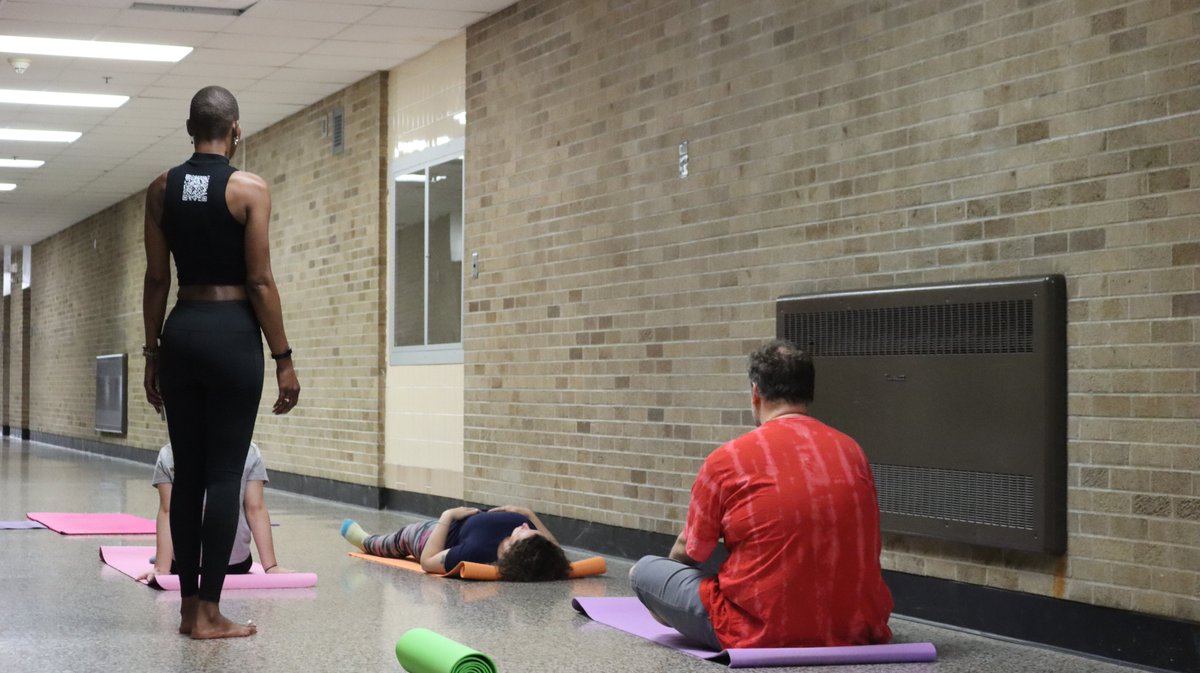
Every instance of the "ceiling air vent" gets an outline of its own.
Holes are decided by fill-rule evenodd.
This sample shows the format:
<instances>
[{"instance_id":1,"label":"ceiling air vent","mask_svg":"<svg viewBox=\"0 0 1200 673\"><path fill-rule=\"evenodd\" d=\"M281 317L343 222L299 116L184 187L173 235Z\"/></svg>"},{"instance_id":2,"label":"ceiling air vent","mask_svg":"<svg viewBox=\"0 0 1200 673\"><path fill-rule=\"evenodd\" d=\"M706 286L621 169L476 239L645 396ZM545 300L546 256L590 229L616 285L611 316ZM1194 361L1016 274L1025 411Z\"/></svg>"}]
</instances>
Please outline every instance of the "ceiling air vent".
<instances>
[{"instance_id":1,"label":"ceiling air vent","mask_svg":"<svg viewBox=\"0 0 1200 673\"><path fill-rule=\"evenodd\" d=\"M332 142L332 154L341 154L344 150L344 109L339 106L334 108L330 115L331 119L330 123Z\"/></svg>"},{"instance_id":2,"label":"ceiling air vent","mask_svg":"<svg viewBox=\"0 0 1200 673\"><path fill-rule=\"evenodd\" d=\"M176 13L236 16L240 16L257 3L255 1L245 5L245 0L204 0L207 4L191 4L184 2L169 3L135 2L131 4L130 9L135 10L172 12Z\"/></svg>"}]
</instances>

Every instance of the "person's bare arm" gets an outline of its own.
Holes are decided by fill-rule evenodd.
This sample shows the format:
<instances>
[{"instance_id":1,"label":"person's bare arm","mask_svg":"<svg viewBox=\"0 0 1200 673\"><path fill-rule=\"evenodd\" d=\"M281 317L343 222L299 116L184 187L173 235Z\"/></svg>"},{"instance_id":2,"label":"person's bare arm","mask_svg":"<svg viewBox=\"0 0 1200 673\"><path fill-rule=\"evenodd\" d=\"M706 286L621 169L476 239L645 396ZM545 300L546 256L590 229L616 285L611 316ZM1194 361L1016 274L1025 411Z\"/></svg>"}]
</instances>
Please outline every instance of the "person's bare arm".
<instances>
[{"instance_id":1,"label":"person's bare arm","mask_svg":"<svg viewBox=\"0 0 1200 673\"><path fill-rule=\"evenodd\" d=\"M156 518L156 548L154 569L139 576L138 580L152 581L157 574L169 574L173 555L173 548L170 524L170 503L172 488L172 483L162 483L156 485L159 495L160 504Z\"/></svg>"},{"instance_id":2,"label":"person's bare arm","mask_svg":"<svg viewBox=\"0 0 1200 673\"><path fill-rule=\"evenodd\" d=\"M170 254L165 235L162 229L162 220L167 174L163 173L150 184L146 192L144 226L144 242L147 265L144 281L143 300L144 345L155 352L145 362L144 386L148 402L160 413L163 405L157 382L158 363L157 358L158 341L165 316L167 301L171 286L170 269Z\"/></svg>"},{"instance_id":3,"label":"person's bare arm","mask_svg":"<svg viewBox=\"0 0 1200 673\"><path fill-rule=\"evenodd\" d=\"M292 572L288 569L279 566L273 544L273 538L269 512L265 504L264 491L264 482L260 480L249 480L246 485L244 504L246 518L259 556L259 561L267 573L279 573Z\"/></svg>"},{"instance_id":4,"label":"person's bare arm","mask_svg":"<svg viewBox=\"0 0 1200 673\"><path fill-rule=\"evenodd\" d=\"M448 571L445 567L445 559L448 551L445 547L450 525L455 521L469 517L479 512L478 508L468 507L458 507L445 510L441 515L422 551L420 561L423 570L429 573L443 574Z\"/></svg>"},{"instance_id":5,"label":"person's bare arm","mask_svg":"<svg viewBox=\"0 0 1200 673\"><path fill-rule=\"evenodd\" d=\"M517 513L522 515L529 519L537 530L546 538L553 543L559 545L558 541L541 520L535 512L528 508L514 505L504 505L493 508L488 511L504 511Z\"/></svg>"},{"instance_id":6,"label":"person's bare arm","mask_svg":"<svg viewBox=\"0 0 1200 673\"><path fill-rule=\"evenodd\" d=\"M669 554L669 558L689 566L696 566L700 564L690 557L686 551L686 531L681 531L674 544Z\"/></svg>"},{"instance_id":7,"label":"person's bare arm","mask_svg":"<svg viewBox=\"0 0 1200 673\"><path fill-rule=\"evenodd\" d=\"M245 247L247 279L246 289L271 353L276 354L290 350L284 327L280 298L271 267L269 240L269 224L271 212L270 192L265 182L257 175L240 171L231 176L227 192L230 211L245 224ZM297 404L300 387L291 356L276 361L276 371L279 394L273 406L273 414L286 414Z\"/></svg>"}]
</instances>

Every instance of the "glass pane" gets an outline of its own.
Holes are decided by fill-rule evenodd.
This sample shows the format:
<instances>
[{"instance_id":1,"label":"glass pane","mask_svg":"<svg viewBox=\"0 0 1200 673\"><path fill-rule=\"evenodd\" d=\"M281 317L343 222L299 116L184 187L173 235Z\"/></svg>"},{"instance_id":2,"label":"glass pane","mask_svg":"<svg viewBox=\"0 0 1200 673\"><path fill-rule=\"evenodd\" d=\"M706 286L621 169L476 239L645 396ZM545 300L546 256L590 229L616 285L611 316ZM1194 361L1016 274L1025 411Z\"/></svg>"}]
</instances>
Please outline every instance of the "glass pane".
<instances>
[{"instance_id":1,"label":"glass pane","mask_svg":"<svg viewBox=\"0 0 1200 673\"><path fill-rule=\"evenodd\" d=\"M425 170L398 176L395 183L395 275L394 298L394 347L406 346L424 345L424 269L425 235L424 217L425 213Z\"/></svg>"},{"instance_id":2,"label":"glass pane","mask_svg":"<svg viewBox=\"0 0 1200 673\"><path fill-rule=\"evenodd\" d=\"M462 271L463 249L462 160L456 159L429 168L429 321L428 344L461 343Z\"/></svg>"}]
</instances>

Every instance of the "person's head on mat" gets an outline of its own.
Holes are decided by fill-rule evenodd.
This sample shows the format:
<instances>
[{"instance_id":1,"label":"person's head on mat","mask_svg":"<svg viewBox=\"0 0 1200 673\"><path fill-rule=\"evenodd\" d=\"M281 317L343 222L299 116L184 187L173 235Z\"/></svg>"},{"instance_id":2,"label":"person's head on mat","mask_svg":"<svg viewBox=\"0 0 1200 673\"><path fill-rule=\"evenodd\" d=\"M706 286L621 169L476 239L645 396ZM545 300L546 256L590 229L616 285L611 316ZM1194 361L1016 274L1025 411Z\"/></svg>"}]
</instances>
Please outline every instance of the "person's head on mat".
<instances>
[{"instance_id":1,"label":"person's head on mat","mask_svg":"<svg viewBox=\"0 0 1200 673\"><path fill-rule=\"evenodd\" d=\"M523 582L566 579L570 571L570 563L562 549L555 543L548 539L539 531L524 523L514 529L511 535L499 544L497 565L503 580Z\"/></svg>"},{"instance_id":2,"label":"person's head on mat","mask_svg":"<svg viewBox=\"0 0 1200 673\"><path fill-rule=\"evenodd\" d=\"M485 511L472 507L456 507L445 510L438 519L413 523L391 534L371 535L350 518L342 522L341 533L346 540L367 554L387 558L415 558L426 572L443 575L463 562L496 565L502 580L527 582L566 579L570 572L570 563L551 532L531 509L514 505L504 505Z\"/></svg>"}]
</instances>

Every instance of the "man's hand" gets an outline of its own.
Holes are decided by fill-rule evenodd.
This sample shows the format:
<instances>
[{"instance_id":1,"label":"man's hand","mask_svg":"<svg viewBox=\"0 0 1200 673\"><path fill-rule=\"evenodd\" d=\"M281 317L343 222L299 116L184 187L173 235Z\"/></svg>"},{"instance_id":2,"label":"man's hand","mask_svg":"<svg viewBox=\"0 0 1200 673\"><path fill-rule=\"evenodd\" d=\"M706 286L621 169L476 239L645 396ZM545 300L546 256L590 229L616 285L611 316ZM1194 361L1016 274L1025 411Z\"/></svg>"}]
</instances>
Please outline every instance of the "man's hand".
<instances>
[{"instance_id":1,"label":"man's hand","mask_svg":"<svg viewBox=\"0 0 1200 673\"><path fill-rule=\"evenodd\" d=\"M687 542L686 529L680 533L675 542L669 555L669 558L689 566L697 566L699 564L687 554L686 549Z\"/></svg>"}]
</instances>

